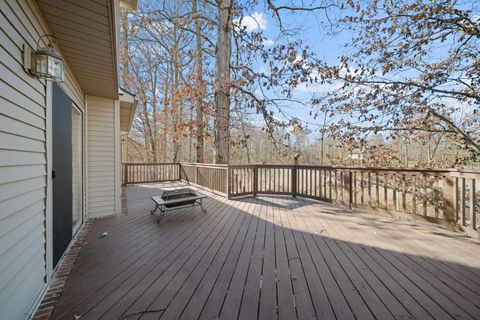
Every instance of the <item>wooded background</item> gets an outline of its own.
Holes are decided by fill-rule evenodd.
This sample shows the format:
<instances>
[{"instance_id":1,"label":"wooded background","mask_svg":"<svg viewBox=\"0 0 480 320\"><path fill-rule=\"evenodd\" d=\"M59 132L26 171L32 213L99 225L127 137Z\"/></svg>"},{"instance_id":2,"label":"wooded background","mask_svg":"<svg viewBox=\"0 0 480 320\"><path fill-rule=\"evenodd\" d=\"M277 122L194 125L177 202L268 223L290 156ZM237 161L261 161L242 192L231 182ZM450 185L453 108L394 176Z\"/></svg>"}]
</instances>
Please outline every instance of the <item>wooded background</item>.
<instances>
[{"instance_id":1,"label":"wooded background","mask_svg":"<svg viewBox=\"0 0 480 320\"><path fill-rule=\"evenodd\" d=\"M302 164L339 165L442 167L476 166L480 153L480 118L478 110L480 102L480 4L475 0L465 2L416 0L410 1L315 1L163 0L153 1L143 0L135 13L122 12L121 53L122 86L137 95L138 107L131 133L126 142L128 146L128 162L282 163L290 163L298 155ZM314 19L325 24L327 38L349 29L354 36L345 43L348 54L339 57L335 65L320 59L318 53L309 48L307 39L303 39L301 26L291 22L303 19ZM273 17L278 35L274 41L266 37L262 28L251 27L251 22L260 23L259 13ZM289 109L294 107L307 109L311 117L307 119L293 116ZM329 90L310 90L308 99L295 93L298 88L311 86Z\"/></svg>"}]
</instances>

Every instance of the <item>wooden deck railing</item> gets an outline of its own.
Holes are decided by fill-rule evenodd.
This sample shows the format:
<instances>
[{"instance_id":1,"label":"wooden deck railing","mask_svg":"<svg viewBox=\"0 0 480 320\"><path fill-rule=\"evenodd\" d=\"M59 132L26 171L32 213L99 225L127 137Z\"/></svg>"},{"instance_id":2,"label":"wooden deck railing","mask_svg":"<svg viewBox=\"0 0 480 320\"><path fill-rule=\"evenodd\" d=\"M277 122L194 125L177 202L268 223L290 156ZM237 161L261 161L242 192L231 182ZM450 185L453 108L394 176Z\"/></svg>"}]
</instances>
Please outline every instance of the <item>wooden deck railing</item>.
<instances>
[{"instance_id":1,"label":"wooden deck railing","mask_svg":"<svg viewBox=\"0 0 480 320\"><path fill-rule=\"evenodd\" d=\"M221 194L227 197L227 176L228 166L226 165L195 164L189 163L181 163L181 169L179 179L185 182L200 186Z\"/></svg>"},{"instance_id":2,"label":"wooden deck railing","mask_svg":"<svg viewBox=\"0 0 480 320\"><path fill-rule=\"evenodd\" d=\"M122 166L122 181L124 185L130 184L141 183L145 183L158 182L179 180L180 170L180 163L123 163Z\"/></svg>"},{"instance_id":3,"label":"wooden deck railing","mask_svg":"<svg viewBox=\"0 0 480 320\"><path fill-rule=\"evenodd\" d=\"M480 172L476 171L449 169L372 168L362 167L339 167L304 165L222 165L187 163L130 164L124 164L123 173L124 184L181 180L221 194L228 198L262 195L279 194L306 197L340 204L348 208L363 208L419 216L433 222L442 222L472 230L478 230L480 219L480 190L476 187L480 178Z\"/></svg>"}]
</instances>

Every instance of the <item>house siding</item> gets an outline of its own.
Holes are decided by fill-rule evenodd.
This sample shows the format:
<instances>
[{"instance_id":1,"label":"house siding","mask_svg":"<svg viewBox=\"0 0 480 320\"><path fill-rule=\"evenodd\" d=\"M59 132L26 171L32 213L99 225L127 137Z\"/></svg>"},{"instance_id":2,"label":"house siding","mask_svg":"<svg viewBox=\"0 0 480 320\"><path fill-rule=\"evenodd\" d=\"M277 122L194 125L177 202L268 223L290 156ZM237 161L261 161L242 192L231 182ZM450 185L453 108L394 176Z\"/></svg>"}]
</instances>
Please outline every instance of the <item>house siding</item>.
<instances>
[{"instance_id":1,"label":"house siding","mask_svg":"<svg viewBox=\"0 0 480 320\"><path fill-rule=\"evenodd\" d=\"M35 3L30 0L0 0L0 172L0 319L21 319L28 318L31 311L46 286L47 273L46 252L46 222L47 150L47 92L49 88L45 81L32 77L24 71L22 60L23 44L27 44L35 50L39 37L49 32ZM84 95L67 66L66 71L66 80L62 87L80 109L84 110ZM41 40L39 45L46 45Z\"/></svg>"},{"instance_id":2,"label":"house siding","mask_svg":"<svg viewBox=\"0 0 480 320\"><path fill-rule=\"evenodd\" d=\"M116 199L115 164L115 148L116 142L115 135L116 131L115 120L115 101L111 99L92 96L87 96L87 136L88 180L88 203L87 212L89 218L95 218L112 215L116 213L115 203Z\"/></svg>"}]
</instances>

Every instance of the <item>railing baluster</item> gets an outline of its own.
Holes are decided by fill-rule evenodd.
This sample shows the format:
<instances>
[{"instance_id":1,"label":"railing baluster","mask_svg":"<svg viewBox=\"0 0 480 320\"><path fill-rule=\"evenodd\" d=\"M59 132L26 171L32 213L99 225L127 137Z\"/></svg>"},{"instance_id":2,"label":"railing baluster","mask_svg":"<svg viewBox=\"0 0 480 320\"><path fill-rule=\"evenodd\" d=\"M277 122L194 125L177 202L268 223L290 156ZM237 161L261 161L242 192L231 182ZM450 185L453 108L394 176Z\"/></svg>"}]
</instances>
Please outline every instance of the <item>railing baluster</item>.
<instances>
[{"instance_id":1,"label":"railing baluster","mask_svg":"<svg viewBox=\"0 0 480 320\"><path fill-rule=\"evenodd\" d=\"M363 205L365 204L364 197L364 173L362 170L360 173L360 181L361 197L361 204Z\"/></svg>"},{"instance_id":2,"label":"railing baluster","mask_svg":"<svg viewBox=\"0 0 480 320\"><path fill-rule=\"evenodd\" d=\"M417 177L415 174L412 178L412 208L413 214L417 214L416 201L417 201L416 197L417 191Z\"/></svg>"},{"instance_id":3,"label":"railing baluster","mask_svg":"<svg viewBox=\"0 0 480 320\"><path fill-rule=\"evenodd\" d=\"M373 205L372 199L372 195L371 188L372 190L371 183L371 173L370 170L367 174L368 191L368 203L371 208Z\"/></svg>"},{"instance_id":4,"label":"railing baluster","mask_svg":"<svg viewBox=\"0 0 480 320\"><path fill-rule=\"evenodd\" d=\"M470 180L470 226L473 230L477 230L476 219L476 181L473 177Z\"/></svg>"},{"instance_id":5,"label":"railing baluster","mask_svg":"<svg viewBox=\"0 0 480 320\"><path fill-rule=\"evenodd\" d=\"M392 176L393 178L393 195L394 211L398 211L397 194L397 174L394 173Z\"/></svg>"},{"instance_id":6,"label":"railing baluster","mask_svg":"<svg viewBox=\"0 0 480 320\"><path fill-rule=\"evenodd\" d=\"M401 175L402 187L402 191L401 208L402 212L406 213L407 212L406 207L407 189L406 177L405 174L403 174Z\"/></svg>"},{"instance_id":7,"label":"railing baluster","mask_svg":"<svg viewBox=\"0 0 480 320\"><path fill-rule=\"evenodd\" d=\"M428 215L428 207L427 190L427 182L428 184L427 176L425 175L423 175L423 182L424 180L423 187L423 194L424 192L423 201L423 214L426 218Z\"/></svg>"},{"instance_id":8,"label":"railing baluster","mask_svg":"<svg viewBox=\"0 0 480 320\"><path fill-rule=\"evenodd\" d=\"M179 180L222 193L228 197L248 195L271 194L290 194L331 201L335 200L347 206L368 206L375 208L434 217L439 220L466 226L470 225L469 229L477 229L477 212L476 181L480 176L479 172L462 170L416 169L337 167L302 165L225 165L180 163L123 163L121 169L121 181L123 185L158 182L170 180Z\"/></svg>"},{"instance_id":9,"label":"railing baluster","mask_svg":"<svg viewBox=\"0 0 480 320\"><path fill-rule=\"evenodd\" d=\"M466 178L461 178L460 197L460 208L461 220L461 224L462 226L466 226L466 212L465 208L466 196Z\"/></svg>"},{"instance_id":10,"label":"railing baluster","mask_svg":"<svg viewBox=\"0 0 480 320\"><path fill-rule=\"evenodd\" d=\"M438 197L439 191L439 182L438 176L434 176L433 192L433 196L435 213L435 219L438 219L439 217L439 208L438 201L439 195Z\"/></svg>"}]
</instances>

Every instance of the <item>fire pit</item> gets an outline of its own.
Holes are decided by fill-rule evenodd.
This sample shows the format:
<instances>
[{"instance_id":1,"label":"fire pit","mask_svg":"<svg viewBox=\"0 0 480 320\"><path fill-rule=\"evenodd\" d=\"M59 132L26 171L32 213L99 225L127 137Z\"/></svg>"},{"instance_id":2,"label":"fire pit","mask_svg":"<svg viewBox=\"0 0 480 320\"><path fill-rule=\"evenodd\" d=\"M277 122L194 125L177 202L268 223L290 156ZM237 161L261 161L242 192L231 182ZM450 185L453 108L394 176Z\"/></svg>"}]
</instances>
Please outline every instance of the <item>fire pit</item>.
<instances>
[{"instance_id":1,"label":"fire pit","mask_svg":"<svg viewBox=\"0 0 480 320\"><path fill-rule=\"evenodd\" d=\"M155 204L155 209L151 210L151 214L153 214L158 210L160 211L160 215L156 222L159 222L162 216L163 216L169 207L174 209L182 207L195 206L199 206L205 214L206 211L203 207L202 200L207 197L207 196L188 188L184 188L182 189L168 189L160 190L160 195L151 197Z\"/></svg>"}]
</instances>

